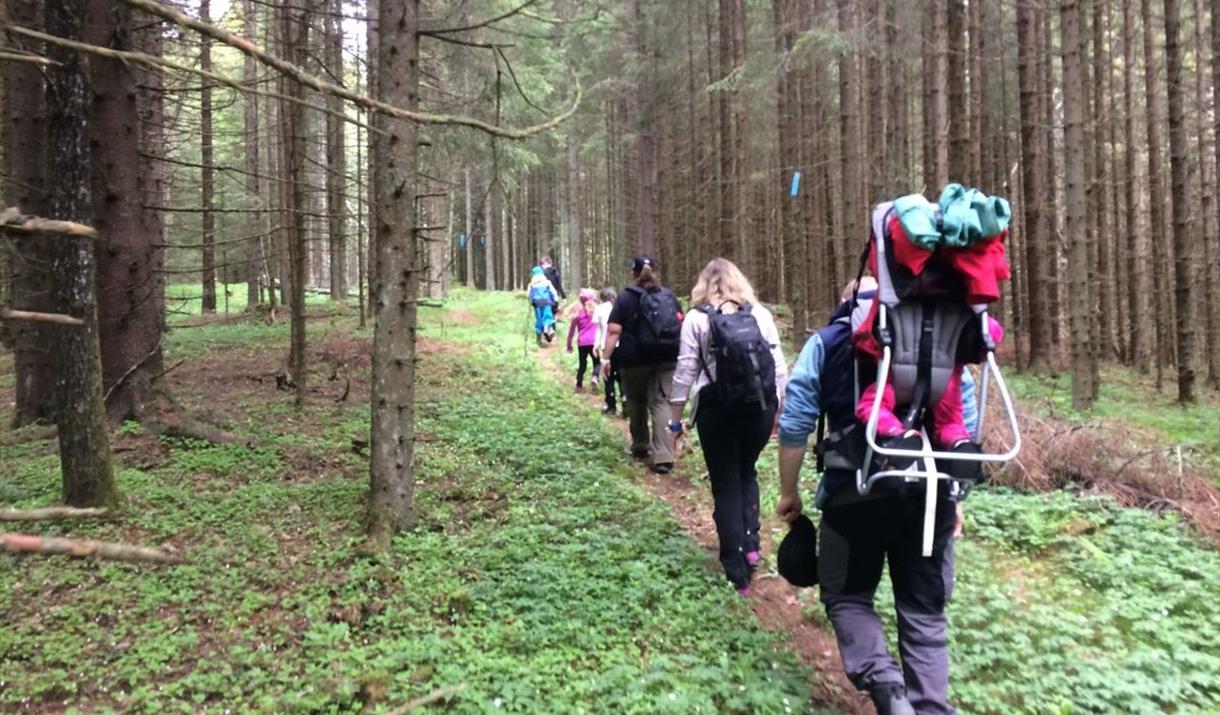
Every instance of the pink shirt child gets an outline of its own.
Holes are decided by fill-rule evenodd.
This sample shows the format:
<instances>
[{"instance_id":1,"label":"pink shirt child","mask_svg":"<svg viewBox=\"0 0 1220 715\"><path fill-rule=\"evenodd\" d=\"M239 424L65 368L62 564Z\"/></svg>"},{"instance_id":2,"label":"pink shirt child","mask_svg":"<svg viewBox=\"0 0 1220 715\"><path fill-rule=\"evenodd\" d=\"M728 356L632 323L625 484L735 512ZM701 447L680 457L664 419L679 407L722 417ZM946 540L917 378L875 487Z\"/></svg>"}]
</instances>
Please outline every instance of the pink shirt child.
<instances>
[{"instance_id":1,"label":"pink shirt child","mask_svg":"<svg viewBox=\"0 0 1220 715\"><path fill-rule=\"evenodd\" d=\"M583 307L580 312L570 323L569 332L567 342L567 348L571 351L573 336L578 334L577 344L581 347L589 347L594 346L596 337L597 327L592 314Z\"/></svg>"}]
</instances>

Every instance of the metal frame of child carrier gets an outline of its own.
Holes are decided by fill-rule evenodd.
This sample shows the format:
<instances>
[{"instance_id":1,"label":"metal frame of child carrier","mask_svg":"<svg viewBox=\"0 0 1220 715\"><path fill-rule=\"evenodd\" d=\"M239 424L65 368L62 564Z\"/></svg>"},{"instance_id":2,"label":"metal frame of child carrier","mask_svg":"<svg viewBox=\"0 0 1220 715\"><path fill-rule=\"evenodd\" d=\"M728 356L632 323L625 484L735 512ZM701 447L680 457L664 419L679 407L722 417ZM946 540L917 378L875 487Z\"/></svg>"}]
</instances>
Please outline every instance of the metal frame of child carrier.
<instances>
[{"instance_id":1,"label":"metal frame of child carrier","mask_svg":"<svg viewBox=\"0 0 1220 715\"><path fill-rule=\"evenodd\" d=\"M927 317L928 303L916 304L921 330L915 332L910 324L916 311L899 299L892 280L884 249L889 238L884 229L893 204L889 202L875 206L873 213L873 240L877 242L877 332L880 337L881 355L877 365L876 389L865 430L867 448L862 465L856 472L856 487L860 495L868 495L879 480L898 477L908 481L925 480L926 492L922 548L923 556L931 556L939 482L943 479L960 487L959 481L937 469L936 460L970 461L981 463L1001 463L1009 461L1020 452L1021 438L1014 405L995 358L995 345L986 328L989 323L986 311L940 304L933 306L931 319ZM928 389L931 356L928 350L921 350L923 339L930 335L929 324L944 331L948 325L949 344L940 346L949 351L947 363L955 365L956 339L952 331L955 325L960 336L964 322L949 324L948 320L969 320L962 317L963 310L977 314L984 350L981 379L978 389L978 406L977 441L982 441L990 375L994 379L1004 407L1012 437L1012 444L1006 452L999 454L988 453L964 454L933 449L923 424L917 425L923 445L917 450L885 448L879 445L876 436L884 390L888 383L898 387L893 368L902 367L903 380L923 372L917 379L924 385L903 385L906 393L914 393L922 403L916 410L931 405L943 390ZM875 455L916 459L915 463L904 469L886 469L870 474L867 469ZM908 343L902 351L904 361L913 351L925 365L894 365L895 343L901 341ZM939 355L943 373L944 355ZM862 394L858 383L855 394ZM914 350L909 349L913 338ZM859 373L857 356L857 383Z\"/></svg>"}]
</instances>

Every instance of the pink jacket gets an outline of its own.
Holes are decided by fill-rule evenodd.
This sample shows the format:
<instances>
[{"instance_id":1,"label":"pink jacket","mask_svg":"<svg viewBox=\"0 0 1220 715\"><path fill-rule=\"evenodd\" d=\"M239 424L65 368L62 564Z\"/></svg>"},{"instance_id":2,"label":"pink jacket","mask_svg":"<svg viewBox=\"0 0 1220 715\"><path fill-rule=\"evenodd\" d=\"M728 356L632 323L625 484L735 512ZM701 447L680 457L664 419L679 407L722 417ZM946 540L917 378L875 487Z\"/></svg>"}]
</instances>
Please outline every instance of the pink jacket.
<instances>
[{"instance_id":1,"label":"pink jacket","mask_svg":"<svg viewBox=\"0 0 1220 715\"><path fill-rule=\"evenodd\" d=\"M597 327L593 317L588 311L582 308L579 314L571 321L567 341L567 348L571 350L573 335L579 331L578 340L578 345L582 347L593 346L595 343Z\"/></svg>"}]
</instances>

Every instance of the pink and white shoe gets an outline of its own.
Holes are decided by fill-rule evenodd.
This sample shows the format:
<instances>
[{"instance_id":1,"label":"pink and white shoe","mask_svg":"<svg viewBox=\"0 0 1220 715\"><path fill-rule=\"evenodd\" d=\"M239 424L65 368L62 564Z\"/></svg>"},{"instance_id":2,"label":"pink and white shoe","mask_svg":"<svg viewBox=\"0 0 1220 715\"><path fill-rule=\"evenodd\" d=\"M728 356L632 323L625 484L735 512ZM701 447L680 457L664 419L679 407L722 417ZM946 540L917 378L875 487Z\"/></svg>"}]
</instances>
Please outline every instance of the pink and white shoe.
<instances>
[{"instance_id":1,"label":"pink and white shoe","mask_svg":"<svg viewBox=\"0 0 1220 715\"><path fill-rule=\"evenodd\" d=\"M755 550L756 551L749 551L745 553L745 557L750 568L756 568L761 560L761 556L760 552Z\"/></svg>"}]
</instances>

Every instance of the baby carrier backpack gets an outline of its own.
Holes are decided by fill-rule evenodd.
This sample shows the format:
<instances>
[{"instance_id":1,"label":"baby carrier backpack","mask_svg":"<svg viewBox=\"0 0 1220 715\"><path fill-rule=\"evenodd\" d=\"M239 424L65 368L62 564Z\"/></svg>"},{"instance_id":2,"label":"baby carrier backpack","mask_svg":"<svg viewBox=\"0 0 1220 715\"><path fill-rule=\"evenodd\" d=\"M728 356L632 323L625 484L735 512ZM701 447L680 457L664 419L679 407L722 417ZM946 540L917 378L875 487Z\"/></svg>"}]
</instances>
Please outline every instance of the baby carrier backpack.
<instances>
[{"instance_id":1,"label":"baby carrier backpack","mask_svg":"<svg viewBox=\"0 0 1220 715\"><path fill-rule=\"evenodd\" d=\"M738 311L722 313L723 303L719 308L708 305L699 306L699 310L707 315L709 320L708 353L715 358L716 374L707 389L712 390L718 406L741 409L750 408L761 409L776 396L776 367L770 345L762 335L757 319L752 313L750 304L733 301L738 307ZM706 362L700 352L703 370L712 378Z\"/></svg>"},{"instance_id":2,"label":"baby carrier backpack","mask_svg":"<svg viewBox=\"0 0 1220 715\"><path fill-rule=\"evenodd\" d=\"M1015 410L994 355L995 345L989 333L986 303L969 304L968 299L976 294L975 285L967 286L941 249L933 249L930 256L918 255L922 262L918 273L898 258L907 245L897 245L892 233L901 230L895 214L895 202L885 202L873 208L870 244L862 259L861 275L866 257L874 268L879 289L863 327L852 336L856 345L857 375L865 374L875 363L876 391L864 432L866 452L856 471L857 492L866 496L881 479L926 480L926 498L923 555L931 556L938 481L949 480L953 489L970 488L947 474L949 462L956 460L1003 463L1017 456L1021 441ZM1009 424L1011 447L1004 453L934 451L926 428L931 407L940 399L953 372L969 362L982 364L982 380L978 394L978 436L981 442L989 381L996 383ZM893 387L895 412L908 430L919 430L922 441L921 449L888 449L878 444L877 431L883 391L888 384ZM906 469L876 468L874 456L915 460Z\"/></svg>"}]
</instances>

